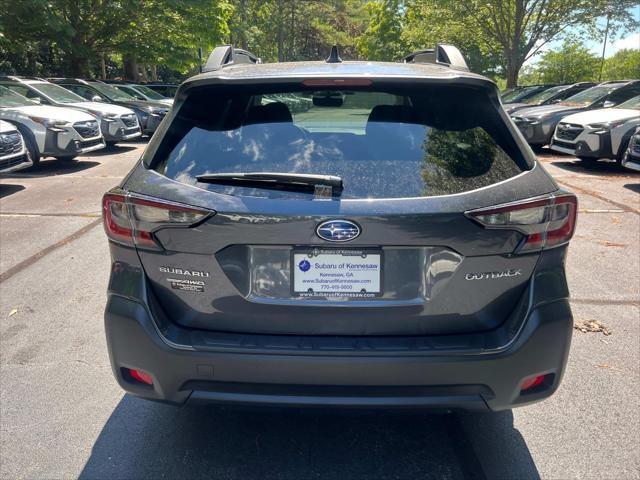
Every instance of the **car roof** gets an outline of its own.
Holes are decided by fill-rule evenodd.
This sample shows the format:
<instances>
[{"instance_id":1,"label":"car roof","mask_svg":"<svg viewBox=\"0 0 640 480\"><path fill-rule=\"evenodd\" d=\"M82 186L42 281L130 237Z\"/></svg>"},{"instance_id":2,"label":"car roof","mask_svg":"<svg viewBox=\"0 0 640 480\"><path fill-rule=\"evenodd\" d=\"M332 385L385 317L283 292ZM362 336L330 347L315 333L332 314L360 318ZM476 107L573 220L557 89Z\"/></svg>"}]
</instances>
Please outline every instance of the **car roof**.
<instances>
[{"instance_id":1,"label":"car roof","mask_svg":"<svg viewBox=\"0 0 640 480\"><path fill-rule=\"evenodd\" d=\"M473 73L436 64L424 63L379 62L357 61L346 61L339 63L329 63L321 61L294 62L250 64L243 63L227 65L208 72L199 74L186 80L183 85L187 87L196 84L221 83L258 83L262 82L277 83L289 80L298 81L305 79L368 79L405 81L430 80L440 81L454 84L459 83L472 84L489 88L495 88L495 83L486 77Z\"/></svg>"}]
</instances>

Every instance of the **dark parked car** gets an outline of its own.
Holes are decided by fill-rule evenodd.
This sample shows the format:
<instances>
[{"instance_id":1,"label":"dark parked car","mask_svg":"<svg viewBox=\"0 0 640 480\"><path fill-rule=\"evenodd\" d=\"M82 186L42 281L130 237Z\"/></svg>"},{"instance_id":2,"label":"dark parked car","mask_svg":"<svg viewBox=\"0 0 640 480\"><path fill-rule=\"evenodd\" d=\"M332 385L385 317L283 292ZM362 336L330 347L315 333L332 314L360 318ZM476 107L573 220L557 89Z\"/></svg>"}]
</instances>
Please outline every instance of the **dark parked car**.
<instances>
[{"instance_id":1,"label":"dark parked car","mask_svg":"<svg viewBox=\"0 0 640 480\"><path fill-rule=\"evenodd\" d=\"M542 400L557 390L566 365L573 324L563 263L576 221L576 196L558 188L523 141L501 107L496 86L489 79L469 72L457 48L438 45L430 63L416 63L416 57L406 63L341 62L335 50L327 61L260 65L249 53L226 46L215 49L201 74L183 83L168 118L126 180L103 196L103 213L112 259L105 318L108 348L115 377L125 390L146 398L177 403L204 401L254 405L283 405L501 410ZM293 114L288 101L299 107Z\"/></svg>"},{"instance_id":2,"label":"dark parked car","mask_svg":"<svg viewBox=\"0 0 640 480\"><path fill-rule=\"evenodd\" d=\"M512 90L503 92L501 96L503 104L512 103L518 103L522 102L531 97L556 86L556 84L542 84L540 85L535 85L519 87Z\"/></svg>"},{"instance_id":3,"label":"dark parked car","mask_svg":"<svg viewBox=\"0 0 640 480\"><path fill-rule=\"evenodd\" d=\"M145 86L157 92L161 95L166 98L174 98L176 93L178 89L178 85L170 84L146 83Z\"/></svg>"},{"instance_id":4,"label":"dark parked car","mask_svg":"<svg viewBox=\"0 0 640 480\"><path fill-rule=\"evenodd\" d=\"M510 116L522 133L529 144L536 147L540 147L549 143L560 120L568 115L588 110L613 107L640 94L640 80L631 80L629 81L619 81L605 82L578 93L557 104L526 108L517 111Z\"/></svg>"},{"instance_id":5,"label":"dark parked car","mask_svg":"<svg viewBox=\"0 0 640 480\"><path fill-rule=\"evenodd\" d=\"M115 80L105 80L105 83L112 85L117 89L124 92L133 97L139 100L145 100L159 102L171 107L173 104L173 99L166 98L157 92L145 86L128 82Z\"/></svg>"},{"instance_id":6,"label":"dark parked car","mask_svg":"<svg viewBox=\"0 0 640 480\"><path fill-rule=\"evenodd\" d=\"M566 99L588 88L590 88L596 84L592 82L580 82L575 84L563 85L559 85L539 92L527 98L520 102L504 103L504 108L507 113L512 113L521 109L534 106L554 104Z\"/></svg>"},{"instance_id":7,"label":"dark parked car","mask_svg":"<svg viewBox=\"0 0 640 480\"><path fill-rule=\"evenodd\" d=\"M131 109L135 112L143 134L152 135L158 127L160 123L167 113L170 107L168 105L154 101L139 100L117 89L113 86L97 80L87 80L71 78L50 78L49 81L62 86L86 99L96 102L103 102L110 103L127 107Z\"/></svg>"}]
</instances>

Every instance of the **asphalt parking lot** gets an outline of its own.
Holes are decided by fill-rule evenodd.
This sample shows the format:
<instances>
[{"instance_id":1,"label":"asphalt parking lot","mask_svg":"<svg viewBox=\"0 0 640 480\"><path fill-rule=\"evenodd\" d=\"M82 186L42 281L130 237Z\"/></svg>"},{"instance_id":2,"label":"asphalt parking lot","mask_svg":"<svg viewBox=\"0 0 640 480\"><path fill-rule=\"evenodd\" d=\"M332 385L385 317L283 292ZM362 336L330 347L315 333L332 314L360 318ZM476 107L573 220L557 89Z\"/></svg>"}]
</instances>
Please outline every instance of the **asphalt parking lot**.
<instances>
[{"instance_id":1,"label":"asphalt parking lot","mask_svg":"<svg viewBox=\"0 0 640 480\"><path fill-rule=\"evenodd\" d=\"M113 147L65 164L47 159L38 167L0 179L0 478L88 478L357 479L398 478L503 479L640 479L640 175L622 172L605 164L586 168L572 158L541 153L542 162L562 186L577 193L580 203L577 233L570 248L568 267L574 318L587 331L575 330L568 368L561 389L546 402L498 414L428 414L342 413L283 411L255 412L207 407L178 408L147 402L123 393L111 375L101 321L109 266L107 242L100 223L100 198L106 190L117 184L140 156L145 141Z\"/></svg>"}]
</instances>

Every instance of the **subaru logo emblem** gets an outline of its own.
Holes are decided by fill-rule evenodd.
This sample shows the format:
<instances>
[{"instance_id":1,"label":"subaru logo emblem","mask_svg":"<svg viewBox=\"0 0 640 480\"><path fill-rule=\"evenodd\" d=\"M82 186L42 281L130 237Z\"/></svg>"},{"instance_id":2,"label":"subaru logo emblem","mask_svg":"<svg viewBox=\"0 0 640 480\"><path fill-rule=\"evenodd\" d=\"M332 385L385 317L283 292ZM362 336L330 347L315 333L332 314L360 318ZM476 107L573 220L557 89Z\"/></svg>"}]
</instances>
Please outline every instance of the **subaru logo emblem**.
<instances>
[{"instance_id":1,"label":"subaru logo emblem","mask_svg":"<svg viewBox=\"0 0 640 480\"><path fill-rule=\"evenodd\" d=\"M359 226L351 221L343 220L330 220L322 223L317 227L316 232L319 237L325 240L333 242L344 242L352 240L356 238L360 235L361 231Z\"/></svg>"}]
</instances>

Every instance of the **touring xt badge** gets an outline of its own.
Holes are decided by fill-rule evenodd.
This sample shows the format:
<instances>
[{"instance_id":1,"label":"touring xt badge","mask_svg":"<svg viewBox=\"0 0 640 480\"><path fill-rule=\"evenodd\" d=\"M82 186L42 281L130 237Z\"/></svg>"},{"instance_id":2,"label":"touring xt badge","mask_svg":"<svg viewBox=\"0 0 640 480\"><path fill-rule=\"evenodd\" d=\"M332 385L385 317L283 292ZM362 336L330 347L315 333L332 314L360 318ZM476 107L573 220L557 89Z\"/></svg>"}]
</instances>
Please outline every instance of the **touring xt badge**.
<instances>
[{"instance_id":1,"label":"touring xt badge","mask_svg":"<svg viewBox=\"0 0 640 480\"><path fill-rule=\"evenodd\" d=\"M522 275L521 269L510 269L505 271L493 272L467 273L465 276L465 280L478 280L497 279L507 277L513 277Z\"/></svg>"},{"instance_id":2,"label":"touring xt badge","mask_svg":"<svg viewBox=\"0 0 640 480\"><path fill-rule=\"evenodd\" d=\"M209 272L203 271L191 270L174 267L160 266L159 271L163 273L178 275L207 278L210 276Z\"/></svg>"}]
</instances>

